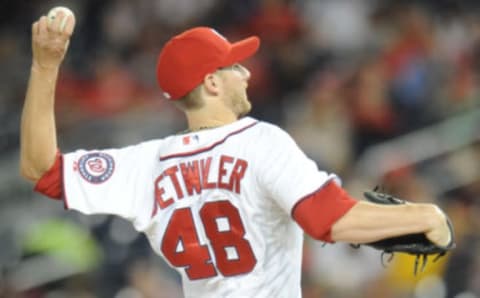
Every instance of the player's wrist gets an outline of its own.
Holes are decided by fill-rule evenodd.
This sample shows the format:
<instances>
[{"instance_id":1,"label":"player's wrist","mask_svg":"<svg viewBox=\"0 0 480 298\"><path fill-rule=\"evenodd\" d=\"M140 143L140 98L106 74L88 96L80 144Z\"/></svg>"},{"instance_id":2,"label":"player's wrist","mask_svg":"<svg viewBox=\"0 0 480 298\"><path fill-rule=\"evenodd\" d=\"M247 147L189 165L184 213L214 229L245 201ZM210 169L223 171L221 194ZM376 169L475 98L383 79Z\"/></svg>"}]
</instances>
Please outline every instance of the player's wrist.
<instances>
[{"instance_id":1,"label":"player's wrist","mask_svg":"<svg viewBox=\"0 0 480 298\"><path fill-rule=\"evenodd\" d=\"M451 241L451 237L448 226L447 222L447 218L443 211L437 206L433 204L425 204L428 209L428 213L426 215L426 221L429 226L428 231L427 229L426 235L431 241L437 245L444 247L448 246Z\"/></svg>"},{"instance_id":2,"label":"player's wrist","mask_svg":"<svg viewBox=\"0 0 480 298\"><path fill-rule=\"evenodd\" d=\"M427 231L431 231L435 229L439 226L440 226L443 220L442 216L438 209L438 207L433 204L421 204L424 210L424 215L425 221L427 225Z\"/></svg>"},{"instance_id":3,"label":"player's wrist","mask_svg":"<svg viewBox=\"0 0 480 298\"><path fill-rule=\"evenodd\" d=\"M34 59L32 62L31 69L33 72L50 73L57 73L59 69L60 65L60 63L41 63Z\"/></svg>"}]
</instances>

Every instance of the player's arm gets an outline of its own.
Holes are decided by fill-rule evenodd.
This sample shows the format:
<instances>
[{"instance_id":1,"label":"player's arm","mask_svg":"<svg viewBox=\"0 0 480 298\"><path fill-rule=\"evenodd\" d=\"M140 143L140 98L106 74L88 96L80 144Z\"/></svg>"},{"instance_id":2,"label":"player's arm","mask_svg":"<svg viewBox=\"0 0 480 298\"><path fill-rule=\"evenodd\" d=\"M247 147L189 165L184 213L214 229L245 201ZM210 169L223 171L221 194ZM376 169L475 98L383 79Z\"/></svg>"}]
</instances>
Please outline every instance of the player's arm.
<instances>
[{"instance_id":1,"label":"player's arm","mask_svg":"<svg viewBox=\"0 0 480 298\"><path fill-rule=\"evenodd\" d=\"M331 236L334 241L342 241L352 243L367 243L383 239L407 234L418 233L425 233L428 239L439 246L447 246L450 242L450 233L444 213L435 204L424 204L414 203L398 205L383 205L360 201L347 212L347 213L332 225Z\"/></svg>"},{"instance_id":2,"label":"player's arm","mask_svg":"<svg viewBox=\"0 0 480 298\"><path fill-rule=\"evenodd\" d=\"M299 201L292 211L293 217L306 233L316 239L331 242L337 241L360 244L412 233L424 233L432 242L441 246L447 245L450 241L450 234L445 215L439 208L432 204L416 204L412 203L399 205L381 205L354 199L342 188L334 182L330 181L320 189Z\"/></svg>"},{"instance_id":3,"label":"player's arm","mask_svg":"<svg viewBox=\"0 0 480 298\"><path fill-rule=\"evenodd\" d=\"M59 68L67 50L69 40L72 34L75 23L74 16L69 16L65 26L62 31L61 24L64 14L60 12L55 20L48 22L47 17L43 16L32 25L32 49L33 55L31 69L21 121L20 171L23 177L35 182L39 180L45 172L47 172L54 163L57 151L57 142L54 111L54 97Z\"/></svg>"}]
</instances>

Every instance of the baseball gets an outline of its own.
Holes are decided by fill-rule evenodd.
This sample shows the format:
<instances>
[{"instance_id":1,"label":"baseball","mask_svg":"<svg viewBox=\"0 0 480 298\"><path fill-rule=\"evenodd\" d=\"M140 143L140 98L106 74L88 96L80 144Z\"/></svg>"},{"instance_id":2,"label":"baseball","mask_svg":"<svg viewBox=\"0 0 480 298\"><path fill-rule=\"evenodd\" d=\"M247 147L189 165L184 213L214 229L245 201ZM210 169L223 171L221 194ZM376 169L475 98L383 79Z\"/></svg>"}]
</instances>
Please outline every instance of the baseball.
<instances>
[{"instance_id":1,"label":"baseball","mask_svg":"<svg viewBox=\"0 0 480 298\"><path fill-rule=\"evenodd\" d=\"M53 8L49 11L47 16L50 23L54 21L52 20L55 20L57 13L62 12L64 13L64 16L61 22L61 23L60 27L62 31L65 27L68 15L72 15L74 18L75 16L72 10L66 7L62 6L58 6Z\"/></svg>"}]
</instances>

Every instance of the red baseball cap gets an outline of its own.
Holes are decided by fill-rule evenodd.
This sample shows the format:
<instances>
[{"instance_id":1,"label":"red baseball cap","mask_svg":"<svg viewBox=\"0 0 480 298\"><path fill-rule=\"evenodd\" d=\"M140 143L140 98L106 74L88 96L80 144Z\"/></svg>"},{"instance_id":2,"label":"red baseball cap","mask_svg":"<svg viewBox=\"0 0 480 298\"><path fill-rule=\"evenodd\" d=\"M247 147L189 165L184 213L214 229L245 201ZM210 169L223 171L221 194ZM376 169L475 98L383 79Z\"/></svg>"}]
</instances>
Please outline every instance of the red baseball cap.
<instances>
[{"instance_id":1,"label":"red baseball cap","mask_svg":"<svg viewBox=\"0 0 480 298\"><path fill-rule=\"evenodd\" d=\"M253 36L231 44L228 40L213 29L208 27L195 27L175 36L168 41L159 54L157 66L157 80L160 87L164 93L165 97L171 100L176 100L186 95L203 81L206 74L212 73L219 68L231 65L246 59L253 55L258 50L260 43L258 36Z\"/></svg>"}]
</instances>

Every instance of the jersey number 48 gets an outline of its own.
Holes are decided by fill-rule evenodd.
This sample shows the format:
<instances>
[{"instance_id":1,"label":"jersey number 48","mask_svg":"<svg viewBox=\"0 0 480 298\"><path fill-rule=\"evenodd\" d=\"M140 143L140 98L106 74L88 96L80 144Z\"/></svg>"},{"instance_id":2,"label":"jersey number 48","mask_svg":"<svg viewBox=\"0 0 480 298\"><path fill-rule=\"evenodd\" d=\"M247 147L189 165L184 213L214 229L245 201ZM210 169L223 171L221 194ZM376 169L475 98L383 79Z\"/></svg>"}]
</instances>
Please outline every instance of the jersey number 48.
<instances>
[{"instance_id":1,"label":"jersey number 48","mask_svg":"<svg viewBox=\"0 0 480 298\"><path fill-rule=\"evenodd\" d=\"M206 202L199 211L200 217L215 257L215 266L207 245L200 245L191 209L183 208L175 210L171 217L162 240L161 249L163 254L174 267L185 267L186 275L192 280L212 277L217 275L217 269L223 276L232 276L247 273L253 270L256 260L249 241L244 238L245 230L238 209L228 201ZM228 220L227 229L223 229L218 225L219 220Z\"/></svg>"}]
</instances>

